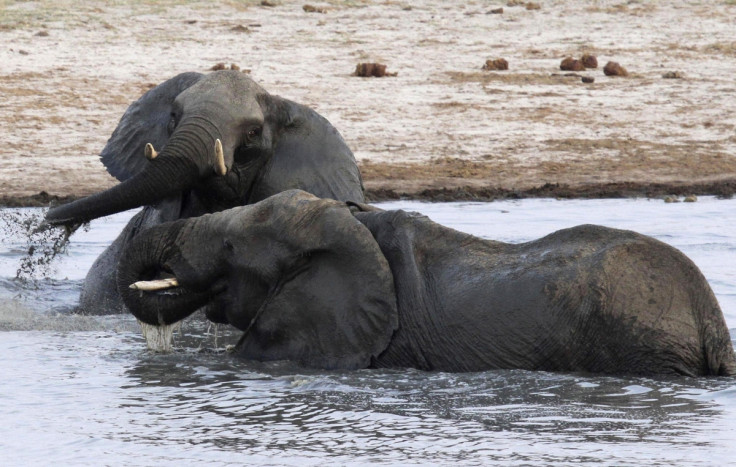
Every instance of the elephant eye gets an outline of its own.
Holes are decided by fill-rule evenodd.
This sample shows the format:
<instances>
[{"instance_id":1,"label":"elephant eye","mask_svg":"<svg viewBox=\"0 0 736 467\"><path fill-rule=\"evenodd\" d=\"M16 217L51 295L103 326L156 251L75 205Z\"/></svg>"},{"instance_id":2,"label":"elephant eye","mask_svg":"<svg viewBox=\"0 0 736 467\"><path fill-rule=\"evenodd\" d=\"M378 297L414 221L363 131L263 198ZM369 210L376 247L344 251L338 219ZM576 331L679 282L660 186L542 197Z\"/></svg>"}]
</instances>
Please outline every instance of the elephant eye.
<instances>
[{"instance_id":1,"label":"elephant eye","mask_svg":"<svg viewBox=\"0 0 736 467\"><path fill-rule=\"evenodd\" d=\"M167 130L169 133L170 134L172 133L176 126L176 118L174 114L172 113L169 121L167 125Z\"/></svg>"},{"instance_id":2,"label":"elephant eye","mask_svg":"<svg viewBox=\"0 0 736 467\"><path fill-rule=\"evenodd\" d=\"M227 239L223 239L223 247L228 250L232 251L234 248L231 242Z\"/></svg>"},{"instance_id":3,"label":"elephant eye","mask_svg":"<svg viewBox=\"0 0 736 467\"><path fill-rule=\"evenodd\" d=\"M253 127L248 130L247 135L249 139L252 139L260 136L262 131L262 127Z\"/></svg>"}]
</instances>

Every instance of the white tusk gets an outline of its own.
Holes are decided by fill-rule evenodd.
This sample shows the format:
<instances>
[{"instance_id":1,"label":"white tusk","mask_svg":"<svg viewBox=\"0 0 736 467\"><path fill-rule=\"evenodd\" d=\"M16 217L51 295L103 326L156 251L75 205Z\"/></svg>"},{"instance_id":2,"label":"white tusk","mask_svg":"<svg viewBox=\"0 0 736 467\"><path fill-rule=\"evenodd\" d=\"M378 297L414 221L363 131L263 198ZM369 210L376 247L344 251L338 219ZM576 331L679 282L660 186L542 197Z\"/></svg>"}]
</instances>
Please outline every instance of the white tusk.
<instances>
[{"instance_id":1,"label":"white tusk","mask_svg":"<svg viewBox=\"0 0 736 467\"><path fill-rule=\"evenodd\" d=\"M144 150L145 156L148 160L152 160L156 158L158 155L157 151L156 151L151 143L147 143Z\"/></svg>"},{"instance_id":2,"label":"white tusk","mask_svg":"<svg viewBox=\"0 0 736 467\"><path fill-rule=\"evenodd\" d=\"M175 278L168 278L166 279L157 280L149 281L139 281L134 283L129 286L132 289L144 291L152 291L163 290L179 286L178 280Z\"/></svg>"},{"instance_id":3,"label":"white tusk","mask_svg":"<svg viewBox=\"0 0 736 467\"><path fill-rule=\"evenodd\" d=\"M223 176L227 173L227 168L225 164L224 155L221 141L218 138L215 143L215 171L218 175Z\"/></svg>"}]
</instances>

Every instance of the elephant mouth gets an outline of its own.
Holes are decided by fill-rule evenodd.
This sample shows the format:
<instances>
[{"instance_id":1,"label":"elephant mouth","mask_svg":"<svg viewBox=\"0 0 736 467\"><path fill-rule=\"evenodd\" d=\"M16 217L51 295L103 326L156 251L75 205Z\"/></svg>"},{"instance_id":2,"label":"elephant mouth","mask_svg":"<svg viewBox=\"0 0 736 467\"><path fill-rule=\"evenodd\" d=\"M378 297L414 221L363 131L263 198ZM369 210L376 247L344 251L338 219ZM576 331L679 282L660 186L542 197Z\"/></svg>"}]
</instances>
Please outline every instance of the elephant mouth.
<instances>
[{"instance_id":1,"label":"elephant mouth","mask_svg":"<svg viewBox=\"0 0 736 467\"><path fill-rule=\"evenodd\" d=\"M189 308L189 306L182 306L182 305L196 302L205 304L213 299L218 293L222 291L213 286L204 291L200 290L195 291L190 288L183 285L175 275L166 271L161 271L153 279L147 280L139 280L130 284L128 287L143 299L149 302L156 302L161 309L168 303L177 303L180 308Z\"/></svg>"},{"instance_id":2,"label":"elephant mouth","mask_svg":"<svg viewBox=\"0 0 736 467\"><path fill-rule=\"evenodd\" d=\"M142 322L153 325L167 325L180 321L211 302L227 288L224 280L216 278L205 283L190 279L184 270L177 274L175 270L164 264L150 264L146 267L125 267L118 269L118 287L124 302L130 311Z\"/></svg>"}]
</instances>

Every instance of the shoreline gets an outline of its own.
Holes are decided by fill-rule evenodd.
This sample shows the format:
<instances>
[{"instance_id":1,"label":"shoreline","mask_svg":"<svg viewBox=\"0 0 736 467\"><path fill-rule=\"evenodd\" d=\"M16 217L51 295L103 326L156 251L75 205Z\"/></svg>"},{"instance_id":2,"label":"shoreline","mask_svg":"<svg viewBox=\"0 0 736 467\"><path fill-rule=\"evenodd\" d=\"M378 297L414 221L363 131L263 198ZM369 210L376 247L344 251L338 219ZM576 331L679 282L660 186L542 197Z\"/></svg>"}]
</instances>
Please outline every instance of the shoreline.
<instances>
[{"instance_id":1,"label":"shoreline","mask_svg":"<svg viewBox=\"0 0 736 467\"><path fill-rule=\"evenodd\" d=\"M732 198L736 192L736 179L709 182L691 183L652 183L630 182L587 183L576 185L560 183L548 183L519 189L488 186L462 185L450 188L446 187L425 188L418 191L409 191L399 188L400 184L395 188L366 189L366 199L369 203L405 199L432 202L449 202L453 201L486 202L509 199L544 198L571 199L595 199L610 198L614 199L637 198L664 199L668 197L707 196L714 196L725 199Z\"/></svg>"},{"instance_id":2,"label":"shoreline","mask_svg":"<svg viewBox=\"0 0 736 467\"><path fill-rule=\"evenodd\" d=\"M462 183L471 180L459 180L455 186L421 186L407 189L407 181L381 182L379 187L370 181L366 182L366 202L371 203L400 200L413 200L429 202L450 202L455 201L478 202L489 202L498 200L535 198L580 199L596 199L609 198L616 199L635 198L664 199L668 197L709 196L730 200L736 193L736 179L707 182L684 183L680 182L664 183L626 182L586 183L574 185L563 183L546 183L518 189L514 188L497 187L490 185ZM44 207L71 202L84 197L83 195L57 195L43 191L30 195L0 195L0 208Z\"/></svg>"}]
</instances>

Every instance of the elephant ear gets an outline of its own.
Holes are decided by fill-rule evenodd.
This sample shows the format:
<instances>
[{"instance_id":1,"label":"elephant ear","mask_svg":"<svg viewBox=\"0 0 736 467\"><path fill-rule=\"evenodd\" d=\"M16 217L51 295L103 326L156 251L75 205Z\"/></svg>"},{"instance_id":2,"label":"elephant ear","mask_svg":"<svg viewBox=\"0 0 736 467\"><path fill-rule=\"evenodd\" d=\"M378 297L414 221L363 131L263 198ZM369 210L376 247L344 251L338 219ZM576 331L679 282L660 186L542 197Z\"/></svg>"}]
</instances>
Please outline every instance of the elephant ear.
<instances>
[{"instance_id":1,"label":"elephant ear","mask_svg":"<svg viewBox=\"0 0 736 467\"><path fill-rule=\"evenodd\" d=\"M361 175L354 156L340 134L330 122L310 108L279 97L267 95L268 119L275 127L273 155L263 169L253 188L249 203L253 203L290 189L300 189L319 197L337 200L362 202L365 198Z\"/></svg>"},{"instance_id":2,"label":"elephant ear","mask_svg":"<svg viewBox=\"0 0 736 467\"><path fill-rule=\"evenodd\" d=\"M144 169L148 161L143 154L146 143L151 143L157 151L161 151L168 141L169 135L167 128L171 117L172 105L178 95L201 79L204 75L193 72L180 74L160 84L147 92L139 99L129 106L100 155L101 160L109 173L120 181L124 181Z\"/></svg>"},{"instance_id":3,"label":"elephant ear","mask_svg":"<svg viewBox=\"0 0 736 467\"><path fill-rule=\"evenodd\" d=\"M387 348L398 325L398 317L393 278L388 264L368 229L353 217L345 204L329 200L317 200L313 199L300 201L310 203L308 215L301 208L297 214L280 206L272 215L281 219L274 222L276 226L282 224L289 237L304 249L292 270L285 270L273 293L265 302L251 330L244 335L238 347L244 356L261 360L295 360L306 366L327 369L347 369L366 368Z\"/></svg>"}]
</instances>

